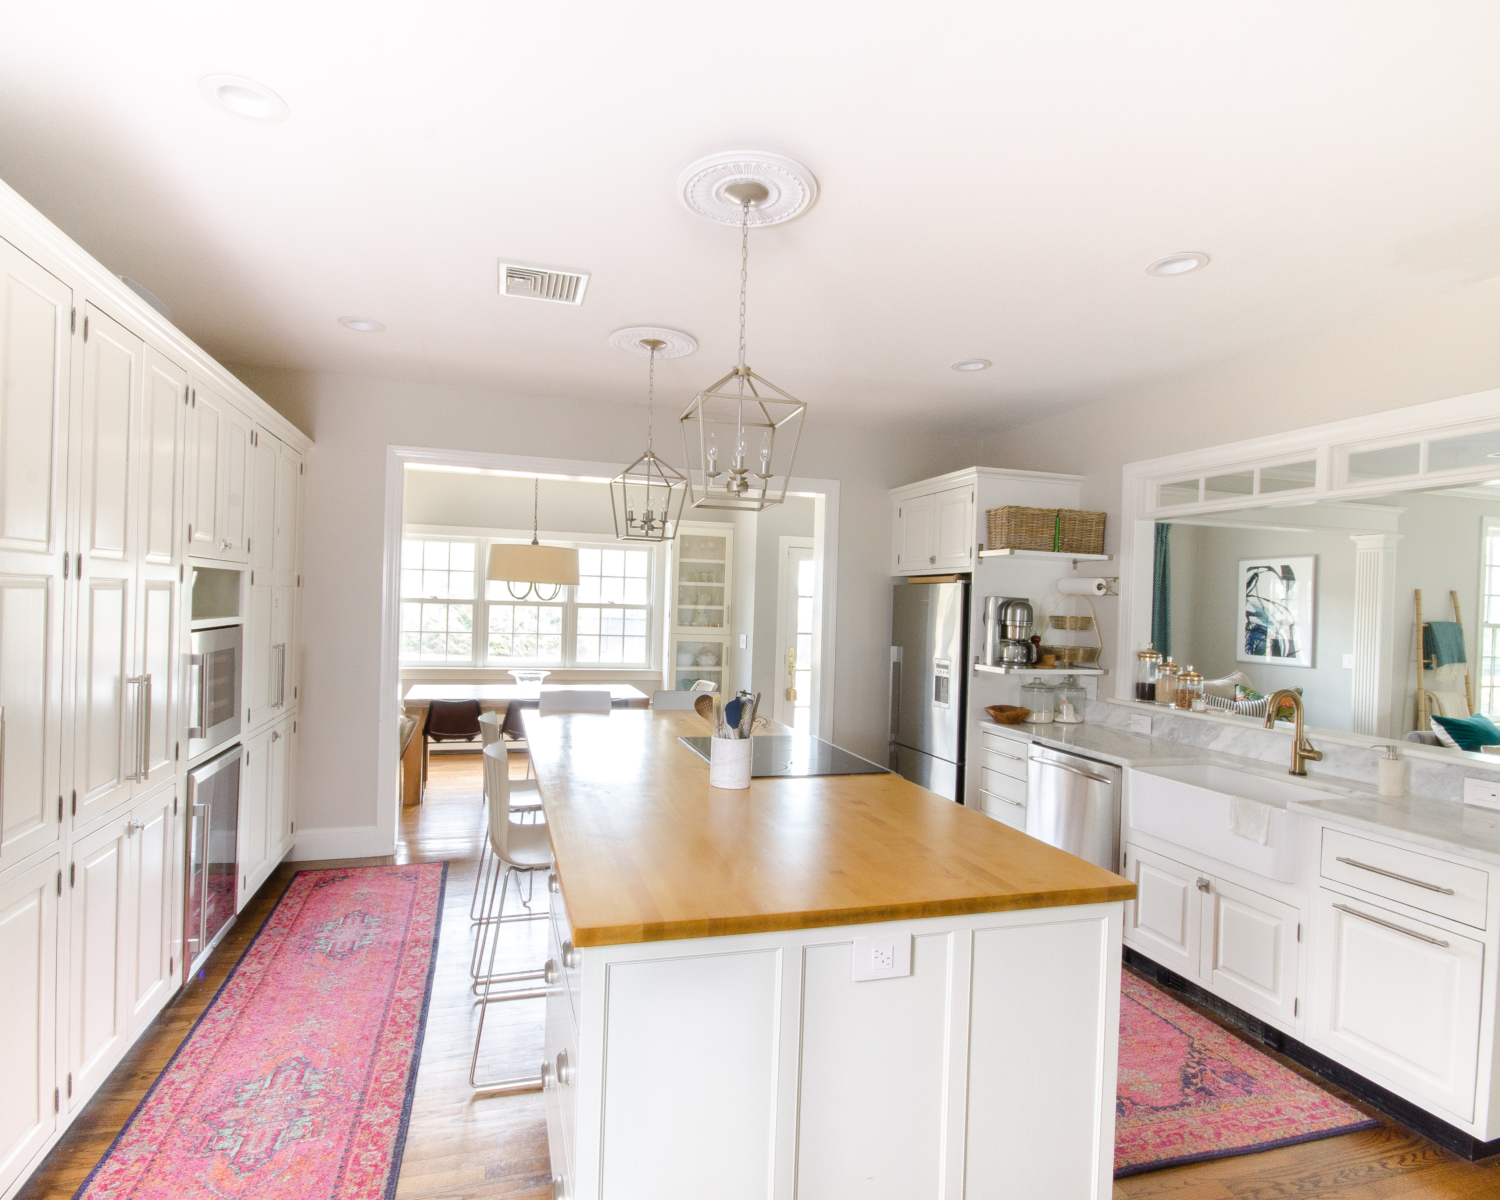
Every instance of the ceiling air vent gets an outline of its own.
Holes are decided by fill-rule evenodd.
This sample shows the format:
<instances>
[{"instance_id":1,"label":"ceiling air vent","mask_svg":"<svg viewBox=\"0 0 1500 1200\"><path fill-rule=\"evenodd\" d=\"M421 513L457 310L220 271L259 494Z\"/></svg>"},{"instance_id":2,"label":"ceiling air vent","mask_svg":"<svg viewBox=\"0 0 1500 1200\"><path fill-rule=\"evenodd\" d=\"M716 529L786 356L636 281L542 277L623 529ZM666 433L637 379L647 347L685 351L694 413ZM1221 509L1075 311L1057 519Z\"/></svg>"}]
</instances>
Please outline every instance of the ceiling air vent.
<instances>
[{"instance_id":1,"label":"ceiling air vent","mask_svg":"<svg viewBox=\"0 0 1500 1200\"><path fill-rule=\"evenodd\" d=\"M582 303L590 275L586 273L551 267L505 262L499 263L499 291L506 296L549 301L577 305Z\"/></svg>"}]
</instances>

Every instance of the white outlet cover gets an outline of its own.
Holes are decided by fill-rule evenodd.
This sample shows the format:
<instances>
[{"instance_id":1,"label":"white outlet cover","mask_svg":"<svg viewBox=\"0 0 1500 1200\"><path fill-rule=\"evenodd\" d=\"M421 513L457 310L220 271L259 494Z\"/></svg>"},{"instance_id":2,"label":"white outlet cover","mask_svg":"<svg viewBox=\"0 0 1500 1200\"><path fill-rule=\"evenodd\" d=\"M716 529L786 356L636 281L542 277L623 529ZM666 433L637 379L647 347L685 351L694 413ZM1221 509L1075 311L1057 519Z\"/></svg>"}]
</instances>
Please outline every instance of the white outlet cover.
<instances>
[{"instance_id":1,"label":"white outlet cover","mask_svg":"<svg viewBox=\"0 0 1500 1200\"><path fill-rule=\"evenodd\" d=\"M853 943L853 981L859 982L911 976L912 935L892 936L857 937Z\"/></svg>"},{"instance_id":2,"label":"white outlet cover","mask_svg":"<svg viewBox=\"0 0 1500 1200\"><path fill-rule=\"evenodd\" d=\"M1500 811L1500 783L1469 777L1464 781L1464 803Z\"/></svg>"},{"instance_id":3,"label":"white outlet cover","mask_svg":"<svg viewBox=\"0 0 1500 1200\"><path fill-rule=\"evenodd\" d=\"M1149 736L1152 732L1152 716L1145 714L1132 714L1130 718L1130 728L1132 733L1141 734Z\"/></svg>"},{"instance_id":4,"label":"white outlet cover","mask_svg":"<svg viewBox=\"0 0 1500 1200\"><path fill-rule=\"evenodd\" d=\"M744 650L748 648L748 635L743 633L739 635L739 649Z\"/></svg>"},{"instance_id":5,"label":"white outlet cover","mask_svg":"<svg viewBox=\"0 0 1500 1200\"><path fill-rule=\"evenodd\" d=\"M1351 670L1355 669L1355 658L1354 654L1342 654L1342 668L1346 670Z\"/></svg>"}]
</instances>

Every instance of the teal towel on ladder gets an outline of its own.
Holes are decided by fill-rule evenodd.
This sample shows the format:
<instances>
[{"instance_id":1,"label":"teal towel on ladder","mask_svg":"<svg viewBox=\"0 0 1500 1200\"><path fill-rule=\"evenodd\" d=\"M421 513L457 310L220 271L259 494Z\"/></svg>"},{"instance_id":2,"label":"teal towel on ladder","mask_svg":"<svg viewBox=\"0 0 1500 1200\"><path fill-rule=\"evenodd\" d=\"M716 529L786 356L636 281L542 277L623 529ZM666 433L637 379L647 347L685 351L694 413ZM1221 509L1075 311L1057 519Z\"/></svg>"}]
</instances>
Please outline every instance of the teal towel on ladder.
<instances>
[{"instance_id":1,"label":"teal towel on ladder","mask_svg":"<svg viewBox=\"0 0 1500 1200\"><path fill-rule=\"evenodd\" d=\"M1457 622L1445 621L1434 621L1425 623L1423 633L1423 652L1424 664L1428 669L1467 662L1462 628Z\"/></svg>"}]
</instances>

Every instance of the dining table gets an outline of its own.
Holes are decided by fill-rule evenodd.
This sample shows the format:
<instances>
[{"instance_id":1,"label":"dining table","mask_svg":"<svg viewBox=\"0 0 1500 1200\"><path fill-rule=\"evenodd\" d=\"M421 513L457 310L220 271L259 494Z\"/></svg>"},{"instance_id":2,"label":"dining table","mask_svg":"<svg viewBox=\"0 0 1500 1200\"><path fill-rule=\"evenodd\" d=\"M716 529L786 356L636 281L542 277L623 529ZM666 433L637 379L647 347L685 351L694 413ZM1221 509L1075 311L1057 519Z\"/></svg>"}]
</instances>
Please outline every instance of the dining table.
<instances>
[{"instance_id":1,"label":"dining table","mask_svg":"<svg viewBox=\"0 0 1500 1200\"><path fill-rule=\"evenodd\" d=\"M419 736L411 738L402 755L403 793L406 803L416 803L425 792L429 769L429 744L424 731L428 709L432 701L478 700L482 711L497 711L506 714L505 731L516 738L523 737L519 720L520 710L538 708L542 691L608 691L614 708L649 708L649 695L634 686L617 683L592 683L548 684L532 683L413 683L402 698L404 715L417 718Z\"/></svg>"}]
</instances>

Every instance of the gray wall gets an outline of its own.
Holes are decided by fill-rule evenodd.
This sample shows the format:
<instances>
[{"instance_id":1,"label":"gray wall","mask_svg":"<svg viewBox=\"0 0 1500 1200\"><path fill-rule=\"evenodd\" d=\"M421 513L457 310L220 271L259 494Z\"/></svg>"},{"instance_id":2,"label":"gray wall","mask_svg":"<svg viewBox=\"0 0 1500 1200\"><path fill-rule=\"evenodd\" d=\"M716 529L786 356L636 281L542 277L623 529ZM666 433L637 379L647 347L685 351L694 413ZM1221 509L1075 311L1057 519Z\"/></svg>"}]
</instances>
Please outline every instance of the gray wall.
<instances>
[{"instance_id":1,"label":"gray wall","mask_svg":"<svg viewBox=\"0 0 1500 1200\"><path fill-rule=\"evenodd\" d=\"M784 686L785 675L781 664L786 650L776 640L779 601L780 541L781 536L802 536L812 539L815 502L809 498L789 498L785 504L758 514L755 559L755 609L751 690L763 692L762 710L767 716L774 713L774 691Z\"/></svg>"}]
</instances>

